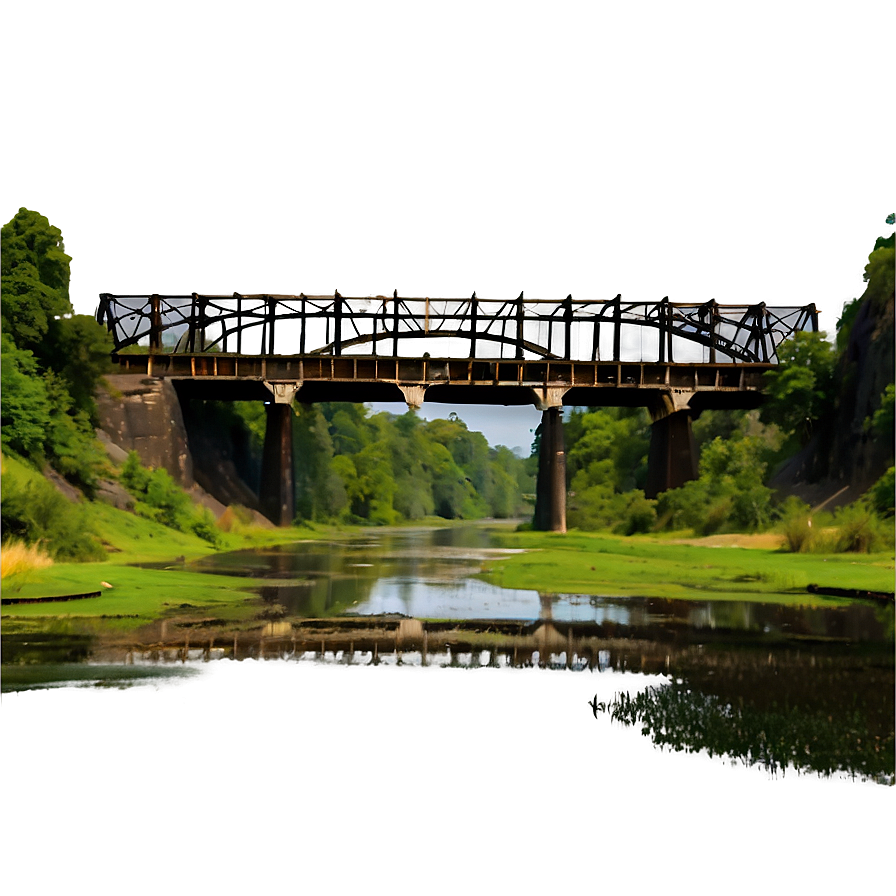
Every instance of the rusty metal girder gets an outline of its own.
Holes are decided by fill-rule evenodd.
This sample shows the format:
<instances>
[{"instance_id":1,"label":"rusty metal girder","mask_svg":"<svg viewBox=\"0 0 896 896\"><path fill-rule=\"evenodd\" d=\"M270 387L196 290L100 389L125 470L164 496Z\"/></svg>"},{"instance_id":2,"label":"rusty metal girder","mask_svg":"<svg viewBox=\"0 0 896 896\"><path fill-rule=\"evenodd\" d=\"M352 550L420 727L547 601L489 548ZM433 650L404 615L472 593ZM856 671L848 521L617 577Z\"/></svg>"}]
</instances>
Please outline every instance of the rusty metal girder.
<instances>
[{"instance_id":1,"label":"rusty metal girder","mask_svg":"<svg viewBox=\"0 0 896 896\"><path fill-rule=\"evenodd\" d=\"M779 343L799 330L818 330L815 305L769 308L763 303L729 306L716 303L627 302L620 296L608 301L526 300L522 293L515 300L465 299L404 298L397 296L343 297L337 292L332 296L240 295L101 295L96 318L112 332L117 352L138 346L157 353L177 354L218 353L255 356L381 357L421 358L431 352L457 360L544 360L633 362L774 363Z\"/></svg>"}]
</instances>

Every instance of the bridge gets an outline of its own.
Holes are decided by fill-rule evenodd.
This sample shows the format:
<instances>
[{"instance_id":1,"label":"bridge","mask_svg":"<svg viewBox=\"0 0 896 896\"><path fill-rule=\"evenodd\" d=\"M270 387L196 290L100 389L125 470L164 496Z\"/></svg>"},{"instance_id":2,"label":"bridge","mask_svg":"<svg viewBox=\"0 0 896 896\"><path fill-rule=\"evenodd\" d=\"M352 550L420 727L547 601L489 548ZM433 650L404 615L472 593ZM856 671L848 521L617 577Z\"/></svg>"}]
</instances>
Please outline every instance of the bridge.
<instances>
[{"instance_id":1,"label":"bridge","mask_svg":"<svg viewBox=\"0 0 896 896\"><path fill-rule=\"evenodd\" d=\"M454 298L342 297L337 290L333 295L101 295L96 319L112 333L119 372L171 379L181 399L264 400L269 404L260 500L267 516L283 525L293 520L293 468L290 406L296 401L403 401L415 409L426 401L473 404L534 405L543 413L535 523L538 528L565 531L565 459L561 411L562 406L645 406L653 421L646 492L650 497L697 476L697 457L690 420L705 409L755 407L761 400L761 375L777 362L778 344L797 331L818 329L816 306L721 305L717 303L625 302L620 295L609 301L525 299Z\"/></svg>"}]
</instances>

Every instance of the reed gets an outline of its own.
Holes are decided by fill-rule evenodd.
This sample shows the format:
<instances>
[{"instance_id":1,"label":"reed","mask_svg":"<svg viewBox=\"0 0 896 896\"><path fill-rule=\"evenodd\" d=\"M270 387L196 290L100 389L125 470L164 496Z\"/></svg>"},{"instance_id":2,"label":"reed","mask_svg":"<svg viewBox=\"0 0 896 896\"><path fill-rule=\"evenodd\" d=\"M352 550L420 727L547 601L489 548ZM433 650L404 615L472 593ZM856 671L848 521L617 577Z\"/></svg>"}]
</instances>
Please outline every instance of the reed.
<instances>
[{"instance_id":1,"label":"reed","mask_svg":"<svg viewBox=\"0 0 896 896\"><path fill-rule=\"evenodd\" d=\"M0 579L5 580L12 577L17 577L22 582L31 573L53 565L53 560L42 548L39 543L29 545L18 540L11 539L2 545L0 552Z\"/></svg>"}]
</instances>

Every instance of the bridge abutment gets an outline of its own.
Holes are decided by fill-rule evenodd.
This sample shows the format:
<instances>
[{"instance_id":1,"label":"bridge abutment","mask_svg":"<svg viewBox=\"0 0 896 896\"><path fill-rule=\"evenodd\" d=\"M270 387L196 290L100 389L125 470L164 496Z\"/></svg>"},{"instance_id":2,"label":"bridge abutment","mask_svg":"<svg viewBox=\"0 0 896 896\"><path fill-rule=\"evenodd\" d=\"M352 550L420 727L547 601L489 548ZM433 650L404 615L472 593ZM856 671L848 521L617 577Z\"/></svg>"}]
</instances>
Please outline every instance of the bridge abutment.
<instances>
[{"instance_id":1,"label":"bridge abutment","mask_svg":"<svg viewBox=\"0 0 896 896\"><path fill-rule=\"evenodd\" d=\"M549 407L543 411L541 429L534 523L534 528L541 531L566 532L566 460L562 413L562 407Z\"/></svg>"},{"instance_id":2,"label":"bridge abutment","mask_svg":"<svg viewBox=\"0 0 896 896\"><path fill-rule=\"evenodd\" d=\"M291 524L295 515L292 422L292 408L290 404L273 402L267 405L267 417L262 461L260 501L262 511L267 518L277 525L286 526Z\"/></svg>"}]
</instances>

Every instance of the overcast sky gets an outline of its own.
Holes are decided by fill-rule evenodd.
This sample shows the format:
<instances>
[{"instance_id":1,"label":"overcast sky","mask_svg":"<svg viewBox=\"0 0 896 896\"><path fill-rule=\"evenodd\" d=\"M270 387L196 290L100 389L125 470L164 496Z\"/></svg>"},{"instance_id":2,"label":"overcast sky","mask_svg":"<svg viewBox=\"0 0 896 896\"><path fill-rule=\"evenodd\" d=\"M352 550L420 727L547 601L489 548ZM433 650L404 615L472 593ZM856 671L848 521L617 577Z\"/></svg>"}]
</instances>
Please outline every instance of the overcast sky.
<instances>
[{"instance_id":1,"label":"overcast sky","mask_svg":"<svg viewBox=\"0 0 896 896\"><path fill-rule=\"evenodd\" d=\"M751 3L292 3L86 3L6 4L4 11L5 120L0 215L7 222L21 206L37 210L61 228L72 263L71 296L77 312L93 313L99 292L320 293L455 296L555 298L629 299L819 305L822 326L832 331L844 302L861 294L863 265L893 206L891 79L893 16L885 3ZM527 446L538 415L526 414L494 441ZM481 415L486 422L507 419L497 411ZM426 404L424 414L452 410Z\"/></svg>"}]
</instances>

